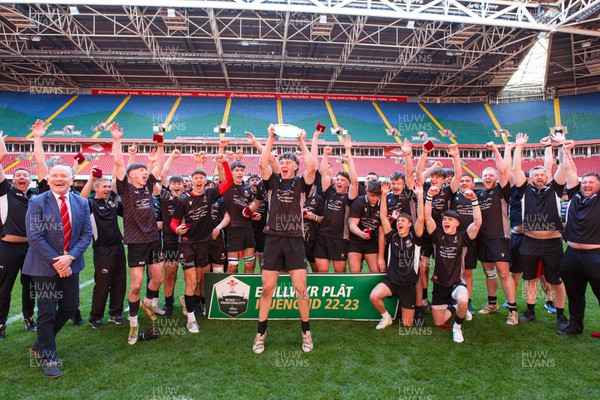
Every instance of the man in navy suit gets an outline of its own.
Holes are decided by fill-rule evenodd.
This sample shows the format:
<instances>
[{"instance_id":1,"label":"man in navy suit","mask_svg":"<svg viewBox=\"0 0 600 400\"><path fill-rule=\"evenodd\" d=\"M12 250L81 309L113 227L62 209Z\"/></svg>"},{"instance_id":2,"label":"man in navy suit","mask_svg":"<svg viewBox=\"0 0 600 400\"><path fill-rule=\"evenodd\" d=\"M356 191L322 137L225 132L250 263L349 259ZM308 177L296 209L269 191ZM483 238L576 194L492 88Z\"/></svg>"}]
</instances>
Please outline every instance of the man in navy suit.
<instances>
[{"instance_id":1,"label":"man in navy suit","mask_svg":"<svg viewBox=\"0 0 600 400\"><path fill-rule=\"evenodd\" d=\"M40 359L43 372L48 376L55 378L63 375L59 365L61 361L56 354L56 335L77 309L79 301L79 272L85 267L83 255L92 240L92 230L89 215L89 206L87 200L73 194L69 190L74 178L71 167L58 165L50 170L47 179L50 190L32 199L29 203L26 219L27 237L30 245L24 264L23 272L31 276L35 285L36 297L38 301L38 327L37 338L29 352Z\"/></svg>"}]
</instances>

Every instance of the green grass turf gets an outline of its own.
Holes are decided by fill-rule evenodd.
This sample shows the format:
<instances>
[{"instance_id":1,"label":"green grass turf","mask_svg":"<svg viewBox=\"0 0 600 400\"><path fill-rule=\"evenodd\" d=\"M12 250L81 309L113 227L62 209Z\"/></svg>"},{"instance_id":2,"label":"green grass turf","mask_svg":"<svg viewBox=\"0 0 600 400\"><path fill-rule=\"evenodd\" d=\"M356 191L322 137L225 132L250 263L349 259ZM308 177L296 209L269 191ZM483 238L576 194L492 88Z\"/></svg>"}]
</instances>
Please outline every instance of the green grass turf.
<instances>
[{"instance_id":1,"label":"green grass turf","mask_svg":"<svg viewBox=\"0 0 600 400\"><path fill-rule=\"evenodd\" d=\"M172 322L160 324L163 334L159 339L130 346L126 343L128 325L106 327L95 331L88 324L78 327L69 322L60 333L57 340L58 351L64 361L62 378L54 380L45 377L26 352L36 334L25 332L19 321L8 325L6 340L0 341L0 399L318 399L600 399L600 374L598 367L600 340L590 337L591 330L600 330L600 310L589 288L585 333L576 337L557 336L554 317L544 311L541 298L537 308L537 322L511 327L506 325L506 309L488 316L478 315L463 327L465 342L459 345L452 342L451 331L433 327L430 314L426 315L427 327L406 330L395 325L383 331L375 331L375 322L339 321L313 321L311 325L315 346L313 353L302 353L300 347L300 325L298 321L270 321L265 353L255 356L250 348L257 328L255 321L219 321L199 319L201 334L192 335L184 328L186 321L177 304ZM479 308L486 302L483 272L479 266L475 273L474 305ZM81 289L81 309L87 322L93 284ZM16 283L9 316L20 315L20 286ZM89 265L81 274L81 284L93 278L91 250L85 255ZM152 323L140 313L141 329L148 329ZM523 291L519 288L517 298L522 310L525 302ZM176 294L182 294L182 275L180 271ZM499 303L505 299L500 293Z\"/></svg>"}]
</instances>

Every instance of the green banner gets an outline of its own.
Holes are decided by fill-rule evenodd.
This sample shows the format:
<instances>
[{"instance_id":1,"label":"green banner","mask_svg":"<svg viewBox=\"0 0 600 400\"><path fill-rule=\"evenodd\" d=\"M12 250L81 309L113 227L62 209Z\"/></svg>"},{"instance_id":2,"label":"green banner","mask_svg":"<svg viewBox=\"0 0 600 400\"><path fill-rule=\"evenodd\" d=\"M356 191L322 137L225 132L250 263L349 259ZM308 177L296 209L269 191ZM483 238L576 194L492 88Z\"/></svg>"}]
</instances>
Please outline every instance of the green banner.
<instances>
[{"instance_id":1,"label":"green banner","mask_svg":"<svg viewBox=\"0 0 600 400\"><path fill-rule=\"evenodd\" d=\"M310 319L341 319L364 320L378 320L382 317L373 306L369 299L372 289L383 280L384 274L308 274L307 281L307 288L311 306ZM208 298L208 319L229 319L258 320L259 302L262 291L261 275L252 274L235 275L208 273L205 276L205 293ZM289 275L283 273L279 278L272 300L269 319L299 319L298 302ZM398 304L396 296L383 300L388 311L392 316L396 315Z\"/></svg>"}]
</instances>

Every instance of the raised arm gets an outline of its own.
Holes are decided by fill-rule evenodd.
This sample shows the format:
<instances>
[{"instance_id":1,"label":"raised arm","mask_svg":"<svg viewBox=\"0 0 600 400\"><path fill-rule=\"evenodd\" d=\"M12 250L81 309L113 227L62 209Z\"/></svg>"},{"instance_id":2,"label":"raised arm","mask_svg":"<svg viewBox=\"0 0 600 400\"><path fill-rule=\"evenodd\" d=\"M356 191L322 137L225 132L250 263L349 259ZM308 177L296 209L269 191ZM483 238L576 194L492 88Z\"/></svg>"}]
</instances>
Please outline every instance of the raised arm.
<instances>
[{"instance_id":1,"label":"raised arm","mask_svg":"<svg viewBox=\"0 0 600 400\"><path fill-rule=\"evenodd\" d=\"M325 146L323 149L323 154L320 165L319 171L321 176L322 188L324 192L328 189L331 184L331 178L332 178L329 174L329 156L333 149L329 146Z\"/></svg>"},{"instance_id":2,"label":"raised arm","mask_svg":"<svg viewBox=\"0 0 600 400\"><path fill-rule=\"evenodd\" d=\"M303 156L305 164L305 170L303 174L303 177L306 184L310 185L314 183L317 166L316 160L312 155L306 144L306 133L303 129L301 133L298 137L298 143L302 151Z\"/></svg>"},{"instance_id":3,"label":"raised arm","mask_svg":"<svg viewBox=\"0 0 600 400\"><path fill-rule=\"evenodd\" d=\"M348 170L350 178L350 185L348 193L348 198L353 201L358 196L358 192L359 186L358 176L352 155L352 151L351 150L353 145L351 139L350 135L346 135L344 143L345 150L345 154L343 158L346 162L348 166Z\"/></svg>"},{"instance_id":4,"label":"raised arm","mask_svg":"<svg viewBox=\"0 0 600 400\"><path fill-rule=\"evenodd\" d=\"M48 173L48 169L45 158L42 139L46 131L46 127L44 121L38 119L32 128L34 140L34 156L36 167L37 181L39 182L46 178Z\"/></svg>"},{"instance_id":5,"label":"raised arm","mask_svg":"<svg viewBox=\"0 0 600 400\"><path fill-rule=\"evenodd\" d=\"M567 171L567 189L573 188L579 184L579 180L577 168L572 156L572 149L575 145L575 142L572 140L567 140L563 143L562 152L562 163L564 163Z\"/></svg>"},{"instance_id":6,"label":"raised arm","mask_svg":"<svg viewBox=\"0 0 600 400\"><path fill-rule=\"evenodd\" d=\"M432 234L436 229L436 225L435 221L432 216L432 205L433 197L439 193L440 189L435 186L431 186L429 189L425 198L424 206L424 210L425 226L429 234Z\"/></svg>"},{"instance_id":7,"label":"raised arm","mask_svg":"<svg viewBox=\"0 0 600 400\"><path fill-rule=\"evenodd\" d=\"M4 167L5 166L1 165L8 153L6 147L5 142L6 136L3 135L3 131L0 131L0 182L4 182L6 178L4 171Z\"/></svg>"},{"instance_id":8,"label":"raised arm","mask_svg":"<svg viewBox=\"0 0 600 400\"><path fill-rule=\"evenodd\" d=\"M152 173L157 180L158 182L161 178L161 175L164 164L164 141L162 142L156 142L157 148L156 154L157 158L155 164L152 170Z\"/></svg>"},{"instance_id":9,"label":"raised arm","mask_svg":"<svg viewBox=\"0 0 600 400\"><path fill-rule=\"evenodd\" d=\"M522 169L522 152L523 146L527 143L528 139L528 135L523 133L518 133L516 137L516 143L513 163L514 169L513 167L515 178L515 183L517 187L521 187L526 181L526 177L524 172Z\"/></svg>"},{"instance_id":10,"label":"raised arm","mask_svg":"<svg viewBox=\"0 0 600 400\"><path fill-rule=\"evenodd\" d=\"M412 146L410 142L405 138L401 148L404 154L405 160L405 182L406 186L409 190L413 190L415 186L414 171L412 156Z\"/></svg>"},{"instance_id":11,"label":"raised arm","mask_svg":"<svg viewBox=\"0 0 600 400\"><path fill-rule=\"evenodd\" d=\"M263 149L259 162L259 167L262 180L268 181L272 174L273 170L270 165L269 160L272 150L275 139L276 139L274 126L271 124L268 128L268 138L266 144Z\"/></svg>"},{"instance_id":12,"label":"raised arm","mask_svg":"<svg viewBox=\"0 0 600 400\"><path fill-rule=\"evenodd\" d=\"M496 167L498 171L498 180L501 187L505 187L508 182L507 169L505 164L504 159L496 145L493 141L489 141L491 142L486 143L486 149L491 150L494 154L496 163Z\"/></svg>"},{"instance_id":13,"label":"raised arm","mask_svg":"<svg viewBox=\"0 0 600 400\"><path fill-rule=\"evenodd\" d=\"M546 183L548 183L552 180L553 176L552 172L554 164L554 158L551 138L548 135L540 140L540 142L544 147L544 168L546 172Z\"/></svg>"},{"instance_id":14,"label":"raised arm","mask_svg":"<svg viewBox=\"0 0 600 400\"><path fill-rule=\"evenodd\" d=\"M473 208L473 221L467 228L467 233L470 239L473 240L476 238L482 223L482 216L476 194L472 190L468 190L463 193L463 195L466 199L471 200Z\"/></svg>"},{"instance_id":15,"label":"raised arm","mask_svg":"<svg viewBox=\"0 0 600 400\"><path fill-rule=\"evenodd\" d=\"M136 144L132 144L128 149L128 158L127 167L128 167L134 164L135 162L137 151L137 146Z\"/></svg>"},{"instance_id":16,"label":"raised arm","mask_svg":"<svg viewBox=\"0 0 600 400\"><path fill-rule=\"evenodd\" d=\"M123 156L121 146L121 141L123 134L123 128L120 128L118 123L113 123L110 128L110 131L113 138L113 144L112 149L114 157L115 165L115 175L118 180L122 181L125 177L125 169L123 161Z\"/></svg>"},{"instance_id":17,"label":"raised arm","mask_svg":"<svg viewBox=\"0 0 600 400\"><path fill-rule=\"evenodd\" d=\"M567 178L567 169L564 162L561 162L558 167L554 175L554 180L560 185L566 184ZM562 146L566 139L563 133L558 132L551 135L552 140Z\"/></svg>"},{"instance_id":18,"label":"raised arm","mask_svg":"<svg viewBox=\"0 0 600 400\"><path fill-rule=\"evenodd\" d=\"M320 135L324 132L316 129L313 135L311 146L311 154L314 160L316 166L317 164L318 166L318 142Z\"/></svg>"},{"instance_id":19,"label":"raised arm","mask_svg":"<svg viewBox=\"0 0 600 400\"><path fill-rule=\"evenodd\" d=\"M504 153L504 162L506 167L507 175L507 179L511 186L515 186L515 178L514 174L512 170L513 166L512 155L512 151L515 147L515 142L509 142L505 144Z\"/></svg>"},{"instance_id":20,"label":"raised arm","mask_svg":"<svg viewBox=\"0 0 600 400\"><path fill-rule=\"evenodd\" d=\"M163 168L161 172L160 177L161 185L165 188L168 184L168 179L172 165L175 160L181 156L181 151L177 149L174 149L164 164Z\"/></svg>"},{"instance_id":21,"label":"raised arm","mask_svg":"<svg viewBox=\"0 0 600 400\"><path fill-rule=\"evenodd\" d=\"M415 188L414 186L413 192L417 197L417 220L413 226L415 233L417 237L422 237L424 233L425 226L424 195L423 191L423 187L420 183L416 183Z\"/></svg>"},{"instance_id":22,"label":"raised arm","mask_svg":"<svg viewBox=\"0 0 600 400\"><path fill-rule=\"evenodd\" d=\"M82 189L80 193L80 196L87 199L89 198L92 191L94 182L98 179L94 175L93 171L100 168L97 166L92 167L92 171L88 180Z\"/></svg>"},{"instance_id":23,"label":"raised arm","mask_svg":"<svg viewBox=\"0 0 600 400\"><path fill-rule=\"evenodd\" d=\"M381 184L381 189L382 191L380 199L380 216L381 224L383 228L383 233L386 235L393 230L393 228L388 217L387 196L390 191L390 183L384 180ZM380 248L380 255L383 254L382 251L383 249Z\"/></svg>"},{"instance_id":24,"label":"raised arm","mask_svg":"<svg viewBox=\"0 0 600 400\"><path fill-rule=\"evenodd\" d=\"M459 188L460 180L462 173L462 167L460 157L460 153L457 144L452 144L447 147L447 155L453 158L454 175L451 181L450 186L452 193L456 193Z\"/></svg>"},{"instance_id":25,"label":"raised arm","mask_svg":"<svg viewBox=\"0 0 600 400\"><path fill-rule=\"evenodd\" d=\"M264 147L263 145L258 142L254 135L250 132L246 131L245 134L247 135L251 145L254 147L262 154ZM273 172L277 174L280 173L280 166L275 156L271 153L270 155L269 162Z\"/></svg>"},{"instance_id":26,"label":"raised arm","mask_svg":"<svg viewBox=\"0 0 600 400\"><path fill-rule=\"evenodd\" d=\"M417 181L421 183L421 184L425 183L426 178L424 174L425 167L429 151L423 146L422 154L421 155L417 163L416 175Z\"/></svg>"},{"instance_id":27,"label":"raised arm","mask_svg":"<svg viewBox=\"0 0 600 400\"><path fill-rule=\"evenodd\" d=\"M195 169L204 170L205 170L205 163L207 159L207 157L204 151L200 151L202 152L194 153L193 155L193 159L195 163Z\"/></svg>"}]
</instances>

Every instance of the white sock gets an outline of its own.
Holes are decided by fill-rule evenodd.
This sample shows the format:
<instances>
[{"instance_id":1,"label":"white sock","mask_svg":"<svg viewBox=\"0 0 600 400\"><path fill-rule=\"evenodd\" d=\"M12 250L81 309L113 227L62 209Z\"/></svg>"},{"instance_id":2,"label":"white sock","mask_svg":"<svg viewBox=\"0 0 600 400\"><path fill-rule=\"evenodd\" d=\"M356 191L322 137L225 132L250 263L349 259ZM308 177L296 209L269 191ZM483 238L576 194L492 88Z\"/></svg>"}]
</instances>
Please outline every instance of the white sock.
<instances>
[{"instance_id":1,"label":"white sock","mask_svg":"<svg viewBox=\"0 0 600 400\"><path fill-rule=\"evenodd\" d=\"M187 314L188 322L188 323L193 322L197 321L196 320L194 312L191 312Z\"/></svg>"},{"instance_id":2,"label":"white sock","mask_svg":"<svg viewBox=\"0 0 600 400\"><path fill-rule=\"evenodd\" d=\"M130 322L130 326L138 326L138 316L130 316L129 318Z\"/></svg>"},{"instance_id":3,"label":"white sock","mask_svg":"<svg viewBox=\"0 0 600 400\"><path fill-rule=\"evenodd\" d=\"M154 307L158 306L158 298L152 298L151 305Z\"/></svg>"},{"instance_id":4,"label":"white sock","mask_svg":"<svg viewBox=\"0 0 600 400\"><path fill-rule=\"evenodd\" d=\"M213 272L216 273L223 273L224 271L224 267L213 267Z\"/></svg>"},{"instance_id":5,"label":"white sock","mask_svg":"<svg viewBox=\"0 0 600 400\"><path fill-rule=\"evenodd\" d=\"M453 328L453 329L457 330L461 330L462 326L461 324L454 323Z\"/></svg>"},{"instance_id":6,"label":"white sock","mask_svg":"<svg viewBox=\"0 0 600 400\"><path fill-rule=\"evenodd\" d=\"M385 312L381 314L383 318L390 319L391 319L391 314L390 316L389 312L385 311L387 312Z\"/></svg>"}]
</instances>

